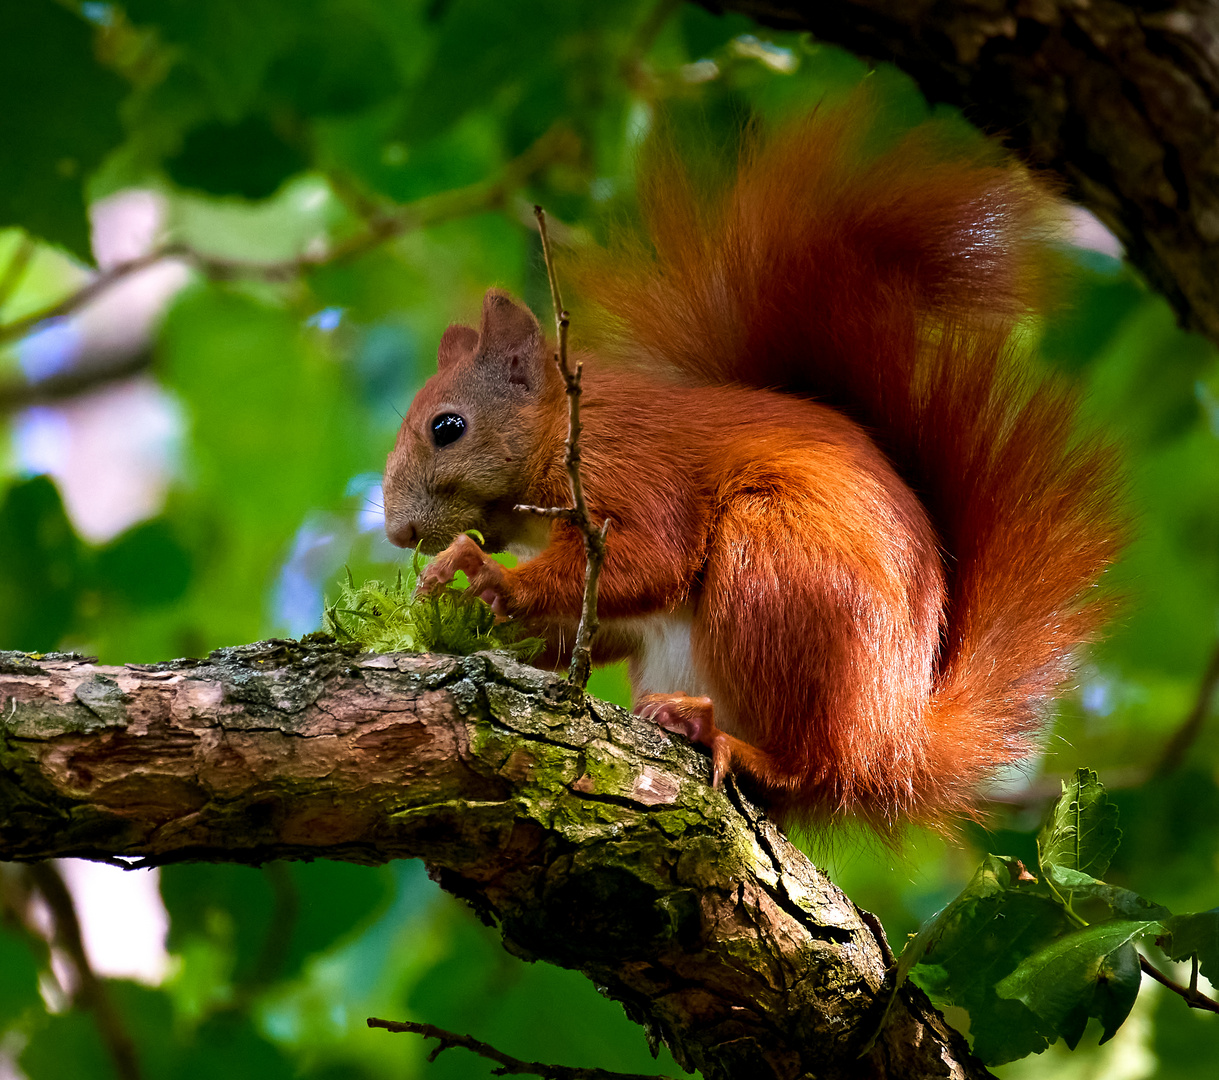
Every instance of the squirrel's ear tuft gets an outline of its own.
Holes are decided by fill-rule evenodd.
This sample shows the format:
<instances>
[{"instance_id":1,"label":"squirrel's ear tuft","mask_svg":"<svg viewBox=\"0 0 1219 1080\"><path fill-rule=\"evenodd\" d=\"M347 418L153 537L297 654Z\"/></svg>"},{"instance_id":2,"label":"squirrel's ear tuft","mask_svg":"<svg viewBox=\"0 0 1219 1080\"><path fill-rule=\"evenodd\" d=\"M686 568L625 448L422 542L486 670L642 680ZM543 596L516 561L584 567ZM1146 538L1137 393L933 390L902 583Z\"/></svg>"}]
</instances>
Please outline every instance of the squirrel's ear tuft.
<instances>
[{"instance_id":1,"label":"squirrel's ear tuft","mask_svg":"<svg viewBox=\"0 0 1219 1080\"><path fill-rule=\"evenodd\" d=\"M443 334L438 347L438 366L441 370L453 362L472 356L478 347L479 335L474 328L457 323L449 325Z\"/></svg>"}]
</instances>

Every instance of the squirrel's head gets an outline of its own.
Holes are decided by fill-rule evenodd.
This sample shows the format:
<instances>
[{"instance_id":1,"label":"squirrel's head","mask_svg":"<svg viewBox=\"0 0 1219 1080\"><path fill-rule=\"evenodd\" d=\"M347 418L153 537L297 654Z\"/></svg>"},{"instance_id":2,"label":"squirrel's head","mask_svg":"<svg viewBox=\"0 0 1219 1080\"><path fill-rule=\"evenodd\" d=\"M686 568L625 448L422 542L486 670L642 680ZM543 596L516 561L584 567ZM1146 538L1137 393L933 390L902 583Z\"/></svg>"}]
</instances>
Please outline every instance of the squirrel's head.
<instances>
[{"instance_id":1,"label":"squirrel's head","mask_svg":"<svg viewBox=\"0 0 1219 1080\"><path fill-rule=\"evenodd\" d=\"M413 400L387 461L383 484L386 531L392 543L434 555L465 530L479 529L488 550L499 551L516 541L527 524L525 515L514 513L513 506L527 501L550 457L563 402L562 382L547 354L543 337L534 314L498 289L485 293L479 329L454 323L444 332L438 350L438 370Z\"/></svg>"}]
</instances>

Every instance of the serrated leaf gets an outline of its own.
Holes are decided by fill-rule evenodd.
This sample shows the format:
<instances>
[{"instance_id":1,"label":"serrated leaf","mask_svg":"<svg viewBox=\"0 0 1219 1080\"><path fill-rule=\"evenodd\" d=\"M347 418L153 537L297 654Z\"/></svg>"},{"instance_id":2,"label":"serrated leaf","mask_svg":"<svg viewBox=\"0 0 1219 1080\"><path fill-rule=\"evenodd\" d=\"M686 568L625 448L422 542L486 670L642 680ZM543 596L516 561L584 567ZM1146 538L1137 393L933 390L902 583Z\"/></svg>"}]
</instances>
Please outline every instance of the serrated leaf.
<instances>
[{"instance_id":1,"label":"serrated leaf","mask_svg":"<svg viewBox=\"0 0 1219 1080\"><path fill-rule=\"evenodd\" d=\"M340 597L335 603L327 603L323 618L323 630L341 641L355 641L371 651L445 652L461 656L487 649L506 649L527 660L538 653L543 643L539 638L523 638L517 624L497 622L491 609L484 601L464 595L465 575L459 572L453 584L428 597L415 597L420 568L416 562L405 576L400 569L397 582L391 585L372 578L357 587L350 578L340 585Z\"/></svg>"},{"instance_id":2,"label":"serrated leaf","mask_svg":"<svg viewBox=\"0 0 1219 1080\"><path fill-rule=\"evenodd\" d=\"M1000 998L1020 1001L1040 1019L1043 1031L1051 1040L1061 1037L1074 1049L1090 1016L1100 1019L1103 1028L1102 1041L1111 1038L1129 1013L1137 996L1140 978L1138 957L1132 939L1162 930L1158 921L1115 920L1082 928L1051 942L1025 958L1013 972L998 982L994 989Z\"/></svg>"},{"instance_id":3,"label":"serrated leaf","mask_svg":"<svg viewBox=\"0 0 1219 1080\"><path fill-rule=\"evenodd\" d=\"M1038 849L1043 872L1052 865L1082 872L1098 878L1103 875L1120 843L1117 807L1111 803L1095 771L1080 768L1069 782L1063 782L1063 791L1038 839Z\"/></svg>"},{"instance_id":4,"label":"serrated leaf","mask_svg":"<svg viewBox=\"0 0 1219 1080\"><path fill-rule=\"evenodd\" d=\"M1130 890L1108 884L1082 872L1050 863L1045 869L1046 880L1052 884L1062 898L1070 905L1079 900L1091 900L1103 903L1112 915L1119 918L1145 920L1165 920L1172 916L1168 909L1149 900Z\"/></svg>"},{"instance_id":5,"label":"serrated leaf","mask_svg":"<svg viewBox=\"0 0 1219 1080\"><path fill-rule=\"evenodd\" d=\"M907 973L940 1004L955 1004L969 1011L974 1053L989 1064L1000 1064L1044 1049L1049 1044L1036 1017L1022 1002L998 998L993 987L1016 968L1024 958L1066 932L1072 926L1065 912L1043 885L1035 880L1018 860L988 855L965 890L910 942L899 961L899 976Z\"/></svg>"},{"instance_id":6,"label":"serrated leaf","mask_svg":"<svg viewBox=\"0 0 1219 1080\"><path fill-rule=\"evenodd\" d=\"M1199 971L1214 984L1219 984L1219 907L1200 913L1189 913L1169 918L1163 922L1169 936L1160 943L1171 960L1187 960L1195 954L1199 957Z\"/></svg>"}]
</instances>

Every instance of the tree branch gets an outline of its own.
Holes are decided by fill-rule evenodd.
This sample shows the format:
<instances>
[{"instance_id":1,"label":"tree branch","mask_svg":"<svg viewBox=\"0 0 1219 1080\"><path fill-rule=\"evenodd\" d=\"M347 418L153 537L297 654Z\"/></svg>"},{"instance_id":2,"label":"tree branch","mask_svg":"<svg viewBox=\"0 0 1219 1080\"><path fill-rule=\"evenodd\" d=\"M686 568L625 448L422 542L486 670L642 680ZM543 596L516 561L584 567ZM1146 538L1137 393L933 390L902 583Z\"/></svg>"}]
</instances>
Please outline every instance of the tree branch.
<instances>
[{"instance_id":1,"label":"tree branch","mask_svg":"<svg viewBox=\"0 0 1219 1080\"><path fill-rule=\"evenodd\" d=\"M1219 1003L1203 994L1197 989L1198 961L1196 955L1192 961L1191 982L1189 986L1183 986L1160 971L1144 956L1140 952L1139 957L1141 970L1169 990L1182 998L1189 1007L1214 1013L1219 1013Z\"/></svg>"},{"instance_id":2,"label":"tree branch","mask_svg":"<svg viewBox=\"0 0 1219 1080\"><path fill-rule=\"evenodd\" d=\"M108 357L102 362L79 366L32 382L24 378L0 379L0 416L36 405L51 404L75 398L101 387L144 373L151 368L153 360L152 350L147 348L131 355Z\"/></svg>"},{"instance_id":3,"label":"tree branch","mask_svg":"<svg viewBox=\"0 0 1219 1080\"><path fill-rule=\"evenodd\" d=\"M1186 718L1167 743L1159 761L1151 775L1164 777L1179 768L1201 731L1205 721L1211 714L1219 688L1219 646L1217 646L1203 675L1194 704Z\"/></svg>"},{"instance_id":4,"label":"tree branch","mask_svg":"<svg viewBox=\"0 0 1219 1080\"><path fill-rule=\"evenodd\" d=\"M904 988L876 1045L861 1063L857 1054L876 1028L890 985L878 938L850 902L734 786L712 791L706 757L647 722L592 699L572 703L561 679L489 653L466 658L364 654L329 645L268 642L218 651L207 660L105 668L71 655L0 653L0 858L28 861L58 856L134 859L147 866L190 859L257 863L276 858L324 857L367 863L420 856L438 881L498 925L511 952L582 971L624 1004L628 1014L669 1045L679 1063L709 1078L979 1077L988 1075L915 989Z\"/></svg>"},{"instance_id":5,"label":"tree branch","mask_svg":"<svg viewBox=\"0 0 1219 1080\"><path fill-rule=\"evenodd\" d=\"M183 259L214 280L228 280L245 277L275 282L291 281L315 268L354 259L409 231L503 205L511 192L544 166L572 155L576 136L558 124L490 179L422 199L405 206L383 209L371 214L362 229L321 252L273 262L234 260L211 255L175 241L98 274L83 287L59 301L0 326L0 344L22 336L47 319L66 317L80 309L129 276L171 258Z\"/></svg>"},{"instance_id":6,"label":"tree branch","mask_svg":"<svg viewBox=\"0 0 1219 1080\"><path fill-rule=\"evenodd\" d=\"M1219 342L1219 114L1219 1L1179 0L1175 3L1131 4L1115 0L980 0L970 3L912 3L907 0L847 0L831 4L800 0L699 0L713 10L734 9L770 26L804 30L860 55L893 62L913 77L930 101L956 104L976 126L1001 136L1035 165L1051 169L1065 179L1073 196L1111 229L1153 287L1164 293L1185 325Z\"/></svg>"},{"instance_id":7,"label":"tree branch","mask_svg":"<svg viewBox=\"0 0 1219 1080\"><path fill-rule=\"evenodd\" d=\"M81 929L73 898L57 868L48 861L30 867L30 879L47 904L54 921L54 943L66 954L76 975L76 992L81 1002L91 1013L118 1077L122 1080L140 1080L141 1073L135 1045L109 993L105 983L92 968L84 946Z\"/></svg>"}]
</instances>

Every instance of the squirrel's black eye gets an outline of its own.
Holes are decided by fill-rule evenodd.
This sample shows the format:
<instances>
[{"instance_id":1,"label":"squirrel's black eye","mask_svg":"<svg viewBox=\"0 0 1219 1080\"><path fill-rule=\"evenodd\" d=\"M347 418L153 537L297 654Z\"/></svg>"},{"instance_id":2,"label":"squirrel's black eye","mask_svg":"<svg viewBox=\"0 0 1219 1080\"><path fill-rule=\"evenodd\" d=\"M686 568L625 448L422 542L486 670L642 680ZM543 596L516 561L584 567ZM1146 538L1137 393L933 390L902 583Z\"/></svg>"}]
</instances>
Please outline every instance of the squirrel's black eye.
<instances>
[{"instance_id":1,"label":"squirrel's black eye","mask_svg":"<svg viewBox=\"0 0 1219 1080\"><path fill-rule=\"evenodd\" d=\"M433 420L431 425L433 441L436 447L444 447L454 442L463 435L466 427L466 420L456 413L446 413L438 416Z\"/></svg>"}]
</instances>

